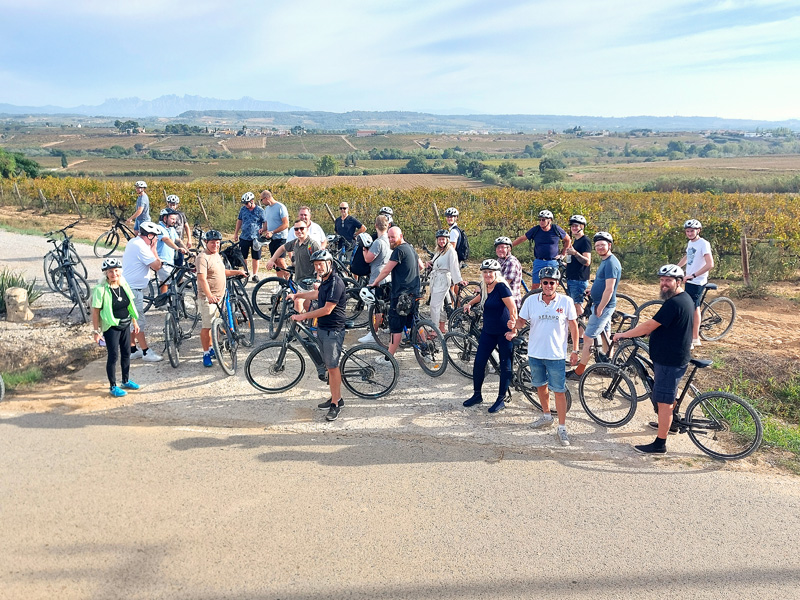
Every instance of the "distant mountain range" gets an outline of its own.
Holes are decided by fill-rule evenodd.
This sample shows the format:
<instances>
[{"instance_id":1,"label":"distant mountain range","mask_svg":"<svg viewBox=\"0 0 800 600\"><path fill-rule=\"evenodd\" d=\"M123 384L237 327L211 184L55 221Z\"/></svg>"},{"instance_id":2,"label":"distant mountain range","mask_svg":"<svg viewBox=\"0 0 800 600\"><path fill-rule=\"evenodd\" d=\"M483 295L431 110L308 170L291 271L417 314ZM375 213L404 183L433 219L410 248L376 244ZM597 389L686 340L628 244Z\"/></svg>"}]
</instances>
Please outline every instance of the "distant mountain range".
<instances>
[{"instance_id":1,"label":"distant mountain range","mask_svg":"<svg viewBox=\"0 0 800 600\"><path fill-rule=\"evenodd\" d=\"M340 130L370 129L397 132L458 132L462 131L521 132L530 133L551 130L559 131L579 126L585 131L628 131L634 129L651 129L657 131L753 130L784 127L800 131L800 119L778 121L735 119L717 117L651 116L609 117L563 115L507 115L473 114L449 115L426 112L392 111L354 111L343 113L312 111L278 102L256 100L247 96L236 100L226 100L196 96L165 95L150 101L137 98L109 99L97 106L60 107L51 105L35 107L0 104L0 116L83 116L144 119L160 117L190 124L237 126L246 123L250 126L267 126L287 129L300 124L307 129Z\"/></svg>"}]
</instances>

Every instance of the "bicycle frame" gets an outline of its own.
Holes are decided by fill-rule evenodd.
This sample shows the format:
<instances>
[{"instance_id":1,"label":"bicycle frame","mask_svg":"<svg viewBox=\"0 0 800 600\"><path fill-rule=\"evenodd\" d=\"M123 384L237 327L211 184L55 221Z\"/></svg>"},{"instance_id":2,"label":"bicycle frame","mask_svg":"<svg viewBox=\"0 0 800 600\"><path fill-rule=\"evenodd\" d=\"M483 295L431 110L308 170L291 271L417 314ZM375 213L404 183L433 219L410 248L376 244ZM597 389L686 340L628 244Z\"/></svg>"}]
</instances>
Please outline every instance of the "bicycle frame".
<instances>
[{"instance_id":1,"label":"bicycle frame","mask_svg":"<svg viewBox=\"0 0 800 600\"><path fill-rule=\"evenodd\" d=\"M285 349L293 340L297 340L304 349L309 357L316 367L319 379L324 382L328 382L328 372L321 355L321 349L317 338L312 328L300 321L291 320L291 326L285 331L283 343Z\"/></svg>"}]
</instances>

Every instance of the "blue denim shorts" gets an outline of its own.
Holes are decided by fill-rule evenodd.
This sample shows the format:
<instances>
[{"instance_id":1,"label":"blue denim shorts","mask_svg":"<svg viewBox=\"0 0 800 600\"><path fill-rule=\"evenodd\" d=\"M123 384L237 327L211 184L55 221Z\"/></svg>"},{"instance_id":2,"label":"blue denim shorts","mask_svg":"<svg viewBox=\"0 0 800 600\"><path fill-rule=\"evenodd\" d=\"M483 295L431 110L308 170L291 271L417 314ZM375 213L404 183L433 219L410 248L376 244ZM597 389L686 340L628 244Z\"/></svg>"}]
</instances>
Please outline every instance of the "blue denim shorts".
<instances>
[{"instance_id":1,"label":"blue denim shorts","mask_svg":"<svg viewBox=\"0 0 800 600\"><path fill-rule=\"evenodd\" d=\"M531 383L533 387L537 388L547 384L550 390L556 393L564 393L566 390L566 364L563 358L554 360L546 359L540 359L528 356L528 361L531 373Z\"/></svg>"},{"instance_id":2,"label":"blue denim shorts","mask_svg":"<svg viewBox=\"0 0 800 600\"><path fill-rule=\"evenodd\" d=\"M582 280L567 280L567 288L569 297L577 304L583 304L585 297L585 293L588 287L588 281Z\"/></svg>"},{"instance_id":3,"label":"blue denim shorts","mask_svg":"<svg viewBox=\"0 0 800 600\"><path fill-rule=\"evenodd\" d=\"M592 308L592 312L589 318L584 335L589 338L594 339L598 337L604 330L608 331L613 313L616 307L607 306L602 312L599 318L596 314L594 308Z\"/></svg>"},{"instance_id":4,"label":"blue denim shorts","mask_svg":"<svg viewBox=\"0 0 800 600\"><path fill-rule=\"evenodd\" d=\"M558 267L558 260L550 260L534 259L532 267L532 283L536 284L540 283L539 275L539 271L543 268L549 266Z\"/></svg>"},{"instance_id":5,"label":"blue denim shorts","mask_svg":"<svg viewBox=\"0 0 800 600\"><path fill-rule=\"evenodd\" d=\"M680 381L687 370L688 365L678 367L661 365L657 363L653 363L654 381L651 397L652 401L656 403L672 404L676 399L677 392Z\"/></svg>"}]
</instances>

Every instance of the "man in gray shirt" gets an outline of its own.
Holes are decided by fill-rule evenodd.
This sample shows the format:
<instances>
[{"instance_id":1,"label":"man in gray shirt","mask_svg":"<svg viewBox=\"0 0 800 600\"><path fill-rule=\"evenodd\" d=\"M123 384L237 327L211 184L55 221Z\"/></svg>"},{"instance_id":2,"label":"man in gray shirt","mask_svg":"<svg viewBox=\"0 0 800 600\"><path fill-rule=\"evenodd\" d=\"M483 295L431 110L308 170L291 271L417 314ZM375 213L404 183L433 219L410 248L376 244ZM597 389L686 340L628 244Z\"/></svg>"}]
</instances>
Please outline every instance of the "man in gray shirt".
<instances>
[{"instance_id":1,"label":"man in gray shirt","mask_svg":"<svg viewBox=\"0 0 800 600\"><path fill-rule=\"evenodd\" d=\"M376 238L368 248L364 247L363 250L364 259L370 266L369 284L374 283L383 268L389 260L391 254L391 250L387 233L390 223L387 217L383 215L379 215L375 220L376 234ZM371 332L366 332L368 333L357 341L362 343L368 343L375 342ZM383 284L391 283L391 274L385 278ZM389 288L378 288L375 293L383 293ZM359 235L368 235L363 233Z\"/></svg>"},{"instance_id":2,"label":"man in gray shirt","mask_svg":"<svg viewBox=\"0 0 800 600\"><path fill-rule=\"evenodd\" d=\"M279 247L267 263L267 270L274 268L277 261L288 252L292 253L295 270L293 280L302 288L302 279L316 278L316 273L310 256L320 248L318 242L310 237L308 227L305 221L297 220L294 224L293 228L296 238ZM301 299L297 299L295 309L299 312L305 312L300 308L305 302ZM310 301L305 301L306 305L310 305Z\"/></svg>"}]
</instances>

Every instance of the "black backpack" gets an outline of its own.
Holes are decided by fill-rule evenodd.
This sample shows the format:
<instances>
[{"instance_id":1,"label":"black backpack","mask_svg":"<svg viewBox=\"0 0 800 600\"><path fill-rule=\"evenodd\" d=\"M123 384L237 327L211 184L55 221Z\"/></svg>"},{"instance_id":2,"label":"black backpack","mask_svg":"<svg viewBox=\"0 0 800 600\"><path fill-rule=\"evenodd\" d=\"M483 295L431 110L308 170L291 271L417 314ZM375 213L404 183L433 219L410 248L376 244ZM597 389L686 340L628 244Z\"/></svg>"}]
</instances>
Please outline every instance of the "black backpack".
<instances>
[{"instance_id":1,"label":"black backpack","mask_svg":"<svg viewBox=\"0 0 800 600\"><path fill-rule=\"evenodd\" d=\"M371 268L370 264L365 261L363 254L363 246L358 239L353 252L350 266L350 270L354 275L365 276L370 275Z\"/></svg>"},{"instance_id":2,"label":"black backpack","mask_svg":"<svg viewBox=\"0 0 800 600\"><path fill-rule=\"evenodd\" d=\"M459 262L462 262L468 260L470 251L469 243L467 237L465 233L460 227L454 226L459 232L459 237L457 242L455 248Z\"/></svg>"}]
</instances>

